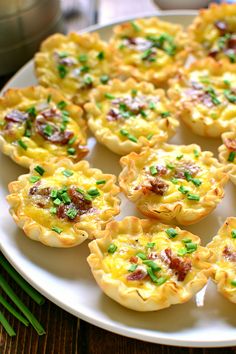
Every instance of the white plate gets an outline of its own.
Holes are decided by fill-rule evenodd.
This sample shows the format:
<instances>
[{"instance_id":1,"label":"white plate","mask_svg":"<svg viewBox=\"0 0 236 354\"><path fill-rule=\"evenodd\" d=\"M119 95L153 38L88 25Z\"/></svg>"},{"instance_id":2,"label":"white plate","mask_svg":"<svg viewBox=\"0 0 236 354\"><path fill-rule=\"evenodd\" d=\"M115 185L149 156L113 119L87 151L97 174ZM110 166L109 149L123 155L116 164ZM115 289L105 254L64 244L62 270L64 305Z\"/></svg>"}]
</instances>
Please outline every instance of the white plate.
<instances>
[{"instance_id":1,"label":"white plate","mask_svg":"<svg viewBox=\"0 0 236 354\"><path fill-rule=\"evenodd\" d=\"M62 308L78 317L105 329L127 336L152 342L165 344L196 347L222 346L229 346L236 345L236 328L235 305L226 300L216 292L216 288L213 283L208 287L204 307L196 307L194 299L185 304L173 306L171 308L152 313L138 313L122 307L104 295L97 286L86 262L88 251L87 243L73 249L52 249L30 240L17 228L8 212L8 206L5 200L7 193L7 184L21 174L28 171L14 164L8 157L0 155L1 174L0 179L1 188L0 193L1 218L0 223L0 243L2 252L25 279L48 298ZM226 187L225 198L211 215L196 225L187 228L200 236L205 245L214 235L227 216L235 215L236 205L235 187L230 183ZM120 170L118 162L119 158L102 146L95 142L95 138L89 138L89 145L91 152L88 159L94 167L101 168L104 172L118 174ZM170 141L176 143L199 143L204 150L211 150L216 153L220 140L198 138L182 125L176 137ZM21 87L36 83L33 71L33 62L31 61L19 71L7 85L5 89L11 87ZM164 15L165 20L187 24L194 18L187 13L175 15L171 11L171 15ZM137 215L133 206L123 196L122 201L122 212L119 219L127 215ZM111 30L111 25L101 28L96 28L105 39L109 37Z\"/></svg>"}]
</instances>

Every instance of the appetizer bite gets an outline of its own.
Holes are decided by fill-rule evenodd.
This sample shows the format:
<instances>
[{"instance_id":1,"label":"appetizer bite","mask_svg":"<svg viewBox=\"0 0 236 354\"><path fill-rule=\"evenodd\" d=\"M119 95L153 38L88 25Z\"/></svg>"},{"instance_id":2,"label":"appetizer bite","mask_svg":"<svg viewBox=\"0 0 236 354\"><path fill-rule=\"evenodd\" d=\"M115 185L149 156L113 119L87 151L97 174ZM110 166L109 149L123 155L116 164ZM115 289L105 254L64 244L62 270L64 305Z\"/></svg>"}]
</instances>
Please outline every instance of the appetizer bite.
<instances>
[{"instance_id":1,"label":"appetizer bite","mask_svg":"<svg viewBox=\"0 0 236 354\"><path fill-rule=\"evenodd\" d=\"M176 77L170 81L170 87L168 94L175 105L179 115L186 125L192 129L195 134L207 137L220 137L221 134L229 129L232 124L236 124L236 65L227 63L217 62L210 58L206 58L193 63L190 67L181 69Z\"/></svg>"},{"instance_id":2,"label":"appetizer bite","mask_svg":"<svg viewBox=\"0 0 236 354\"><path fill-rule=\"evenodd\" d=\"M232 182L236 185L236 131L235 127L232 127L232 131L222 134L222 139L223 143L219 148L219 159L222 164L226 165L226 169Z\"/></svg>"},{"instance_id":3,"label":"appetizer bite","mask_svg":"<svg viewBox=\"0 0 236 354\"><path fill-rule=\"evenodd\" d=\"M119 213L119 206L120 202L117 196L119 192L119 187L115 185L116 176L108 174L103 174L101 170L90 168L88 161L80 161L74 165L69 159L65 159L55 164L49 162L38 165L32 165L29 174L20 176L17 181L11 182L9 185L10 194L7 196L7 200L10 205L10 212L15 222L25 233L28 237L34 240L39 241L48 246L57 247L70 247L78 245L88 238L92 239L96 237L97 232L103 228L106 223Z\"/></svg>"},{"instance_id":4,"label":"appetizer bite","mask_svg":"<svg viewBox=\"0 0 236 354\"><path fill-rule=\"evenodd\" d=\"M7 155L18 164L28 168L32 162L38 161L42 162L46 161L50 158L57 160L67 157L75 162L81 160L88 152L86 145L86 123L82 116L82 109L68 101L61 93L53 89L48 89L39 86L17 89L8 89L0 99L0 150Z\"/></svg>"},{"instance_id":5,"label":"appetizer bite","mask_svg":"<svg viewBox=\"0 0 236 354\"><path fill-rule=\"evenodd\" d=\"M193 23L189 26L188 33L190 51L197 57L204 57L209 56L217 60L223 60L227 62L236 63L236 4L225 4L223 3L219 5L215 4L211 4L209 8L200 10L199 15L194 19Z\"/></svg>"},{"instance_id":6,"label":"appetizer bite","mask_svg":"<svg viewBox=\"0 0 236 354\"><path fill-rule=\"evenodd\" d=\"M183 31L181 26L174 24L162 21L156 18L143 18L131 22L120 24L114 28L114 35L111 39L110 44L111 50L114 56L115 67L117 74L127 78L130 76L140 81L149 81L155 84L165 83L166 79L173 75L178 67L184 63L186 56L184 49L186 42L186 35Z\"/></svg>"},{"instance_id":7,"label":"appetizer bite","mask_svg":"<svg viewBox=\"0 0 236 354\"><path fill-rule=\"evenodd\" d=\"M213 239L207 246L210 250L214 252L216 256L216 260L213 265L214 269L214 274L213 278L217 285L218 291L229 300L236 304L236 266L235 268L236 260L236 217L228 217L223 225L219 230L217 234Z\"/></svg>"},{"instance_id":8,"label":"appetizer bite","mask_svg":"<svg viewBox=\"0 0 236 354\"><path fill-rule=\"evenodd\" d=\"M99 86L91 92L91 101L84 106L87 113L89 127L96 137L98 141L117 154L123 155L133 151L139 152L143 146L152 146L161 141L165 141L169 138L174 135L175 131L179 124L171 108L169 100L166 98L165 93L162 89L155 89L151 83L144 82L138 83L132 79L123 82L115 78L109 85L103 85Z\"/></svg>"},{"instance_id":9,"label":"appetizer bite","mask_svg":"<svg viewBox=\"0 0 236 354\"><path fill-rule=\"evenodd\" d=\"M108 50L106 43L102 41L97 33L82 34L70 33L66 36L61 34L55 34L46 39L42 44L40 50L35 56L35 65L36 75L41 85L48 87L54 87L62 90L64 94L76 104L84 104L88 99L88 95L91 89L99 84L105 84L109 81L111 69L109 63L111 58L111 54Z\"/></svg>"},{"instance_id":10,"label":"appetizer bite","mask_svg":"<svg viewBox=\"0 0 236 354\"><path fill-rule=\"evenodd\" d=\"M185 225L196 223L206 216L214 209L224 196L223 186L227 183L228 177L224 171L224 167L214 158L212 153L208 151L202 151L198 145L172 145L164 144L151 149L145 149L139 154L133 152L126 156L122 157L120 161L123 169L119 177L119 181L121 188L127 197L136 204L137 208L145 215L159 219L160 221L170 223L175 222Z\"/></svg>"},{"instance_id":11,"label":"appetizer bite","mask_svg":"<svg viewBox=\"0 0 236 354\"><path fill-rule=\"evenodd\" d=\"M124 306L137 311L154 311L187 301L197 293L206 283L208 278L212 273L212 263L214 256L212 252L205 247L200 246L200 238L187 231L165 225L152 220L142 220L131 216L119 221L113 221L108 224L105 231L101 232L102 237L89 243L91 253L87 259L95 279L105 294Z\"/></svg>"}]
</instances>

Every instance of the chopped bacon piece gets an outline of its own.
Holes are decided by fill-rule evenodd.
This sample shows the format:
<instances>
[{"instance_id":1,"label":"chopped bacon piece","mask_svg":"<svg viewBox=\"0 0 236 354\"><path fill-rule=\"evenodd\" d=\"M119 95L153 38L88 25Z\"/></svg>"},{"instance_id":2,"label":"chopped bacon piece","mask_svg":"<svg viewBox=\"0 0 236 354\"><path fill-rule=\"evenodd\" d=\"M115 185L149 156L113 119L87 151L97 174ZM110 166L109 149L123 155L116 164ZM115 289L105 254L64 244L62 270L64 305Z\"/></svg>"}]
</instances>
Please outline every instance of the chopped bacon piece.
<instances>
[{"instance_id":1,"label":"chopped bacon piece","mask_svg":"<svg viewBox=\"0 0 236 354\"><path fill-rule=\"evenodd\" d=\"M185 278L187 274L191 269L192 266L191 261L190 259L181 259L180 257L174 256L171 249L169 248L168 248L164 250L165 255L164 255L163 259L169 266L169 268L173 270L177 276L178 281L184 281Z\"/></svg>"},{"instance_id":2,"label":"chopped bacon piece","mask_svg":"<svg viewBox=\"0 0 236 354\"><path fill-rule=\"evenodd\" d=\"M223 253L224 259L225 257L228 261L235 262L236 262L236 253L235 251L231 251L228 246L225 246L224 251L223 249Z\"/></svg>"},{"instance_id":3,"label":"chopped bacon piece","mask_svg":"<svg viewBox=\"0 0 236 354\"><path fill-rule=\"evenodd\" d=\"M168 169L163 165L159 164L161 165L157 165L156 168L158 172L158 174L162 176L162 175L166 175L168 173Z\"/></svg>"},{"instance_id":4,"label":"chopped bacon piece","mask_svg":"<svg viewBox=\"0 0 236 354\"><path fill-rule=\"evenodd\" d=\"M87 147L88 146L82 146L84 145L77 144L75 147L76 150L76 154L77 160L80 160L88 154L89 150Z\"/></svg>"},{"instance_id":5,"label":"chopped bacon piece","mask_svg":"<svg viewBox=\"0 0 236 354\"><path fill-rule=\"evenodd\" d=\"M28 113L25 113L18 110L13 110L6 114L6 116L4 118L6 121L16 123L23 123L26 119L27 121L28 116Z\"/></svg>"},{"instance_id":6,"label":"chopped bacon piece","mask_svg":"<svg viewBox=\"0 0 236 354\"><path fill-rule=\"evenodd\" d=\"M79 209L79 213L83 214L84 213L92 207L92 201L84 198L83 194L77 191L75 187L70 187L68 190L68 195L70 196L71 200L76 208Z\"/></svg>"},{"instance_id":7,"label":"chopped bacon piece","mask_svg":"<svg viewBox=\"0 0 236 354\"><path fill-rule=\"evenodd\" d=\"M147 272L146 270L142 268L139 268L137 269L133 272L127 276L127 280L133 281L142 280L147 276Z\"/></svg>"},{"instance_id":8,"label":"chopped bacon piece","mask_svg":"<svg viewBox=\"0 0 236 354\"><path fill-rule=\"evenodd\" d=\"M149 252L148 259L153 260L159 259L158 258L158 253L156 252L151 252L150 254Z\"/></svg>"},{"instance_id":9,"label":"chopped bacon piece","mask_svg":"<svg viewBox=\"0 0 236 354\"><path fill-rule=\"evenodd\" d=\"M137 263L138 261L138 257L134 256L131 256L129 260L131 263Z\"/></svg>"},{"instance_id":10,"label":"chopped bacon piece","mask_svg":"<svg viewBox=\"0 0 236 354\"><path fill-rule=\"evenodd\" d=\"M39 184L38 183L36 184L32 187L30 188L29 193L31 195L38 195L48 197L51 191L51 188L49 187L39 188Z\"/></svg>"},{"instance_id":11,"label":"chopped bacon piece","mask_svg":"<svg viewBox=\"0 0 236 354\"><path fill-rule=\"evenodd\" d=\"M167 190L169 186L168 185L165 181L160 179L161 178L156 177L155 179L151 180L150 181L150 187L147 187L149 190L158 195L159 195L163 196L164 194Z\"/></svg>"},{"instance_id":12,"label":"chopped bacon piece","mask_svg":"<svg viewBox=\"0 0 236 354\"><path fill-rule=\"evenodd\" d=\"M121 116L119 110L116 108L111 108L107 115L107 120L110 121L116 121L121 118Z\"/></svg>"},{"instance_id":13,"label":"chopped bacon piece","mask_svg":"<svg viewBox=\"0 0 236 354\"><path fill-rule=\"evenodd\" d=\"M224 143L227 148L228 149L234 151L236 151L236 139L228 138L229 139L225 139L224 142Z\"/></svg>"},{"instance_id":14,"label":"chopped bacon piece","mask_svg":"<svg viewBox=\"0 0 236 354\"><path fill-rule=\"evenodd\" d=\"M193 177L199 172L200 168L199 166L190 161L184 161L183 159L183 161L177 164L175 170L175 177L178 178L185 178L185 172L187 172Z\"/></svg>"},{"instance_id":15,"label":"chopped bacon piece","mask_svg":"<svg viewBox=\"0 0 236 354\"><path fill-rule=\"evenodd\" d=\"M40 113L43 117L47 119L47 118L60 117L61 115L59 111L57 109L53 108L48 108L50 109L46 109L40 112Z\"/></svg>"},{"instance_id":16,"label":"chopped bacon piece","mask_svg":"<svg viewBox=\"0 0 236 354\"><path fill-rule=\"evenodd\" d=\"M37 116L35 125L36 129L36 132L40 135L46 140L47 140L56 144L66 145L71 138L72 138L74 134L70 131L66 131L62 132L58 126L56 124L52 123L48 124L46 120L46 119L41 116ZM45 131L45 129L49 124L52 130L52 132L49 136Z\"/></svg>"},{"instance_id":17,"label":"chopped bacon piece","mask_svg":"<svg viewBox=\"0 0 236 354\"><path fill-rule=\"evenodd\" d=\"M216 48L212 48L214 49L211 49L208 53L209 56L213 58L216 58L217 54L218 56L219 50Z\"/></svg>"},{"instance_id":18,"label":"chopped bacon piece","mask_svg":"<svg viewBox=\"0 0 236 354\"><path fill-rule=\"evenodd\" d=\"M214 26L223 34L228 31L228 26L226 22L222 20L217 20L219 21L215 21Z\"/></svg>"},{"instance_id":19,"label":"chopped bacon piece","mask_svg":"<svg viewBox=\"0 0 236 354\"><path fill-rule=\"evenodd\" d=\"M234 35L230 37L227 42L227 48L235 50L236 48L236 36Z\"/></svg>"},{"instance_id":20,"label":"chopped bacon piece","mask_svg":"<svg viewBox=\"0 0 236 354\"><path fill-rule=\"evenodd\" d=\"M49 207L51 188L49 187L39 188L40 182L40 181L37 183L32 187L31 187L29 191L29 195L31 196L34 203L35 204L41 208Z\"/></svg>"}]
</instances>

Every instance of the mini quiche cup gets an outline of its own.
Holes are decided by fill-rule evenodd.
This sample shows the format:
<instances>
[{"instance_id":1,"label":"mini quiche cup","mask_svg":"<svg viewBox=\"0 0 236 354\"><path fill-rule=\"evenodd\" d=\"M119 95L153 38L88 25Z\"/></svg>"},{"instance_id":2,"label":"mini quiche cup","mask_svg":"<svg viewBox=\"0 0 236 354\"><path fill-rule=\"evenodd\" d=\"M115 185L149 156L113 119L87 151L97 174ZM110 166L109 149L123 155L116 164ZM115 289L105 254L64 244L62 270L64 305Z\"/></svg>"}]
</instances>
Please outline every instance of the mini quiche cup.
<instances>
[{"instance_id":1,"label":"mini quiche cup","mask_svg":"<svg viewBox=\"0 0 236 354\"><path fill-rule=\"evenodd\" d=\"M82 116L83 110L79 107L72 104L59 92L53 89L47 89L39 86L16 89L8 89L0 99L0 150L7 155L18 164L27 167L36 160L41 162L46 161L50 158L57 160L67 157L76 162L82 159L88 152L86 145L86 123Z\"/></svg>"},{"instance_id":2,"label":"mini quiche cup","mask_svg":"<svg viewBox=\"0 0 236 354\"><path fill-rule=\"evenodd\" d=\"M114 66L117 74L127 78L132 77L140 81L147 81L158 85L165 83L166 79L173 75L177 67L182 66L186 58L186 53L185 49L187 37L183 31L181 26L174 24L162 21L156 18L144 18L130 22L124 23L114 27L114 34L110 41L110 45L114 58Z\"/></svg>"},{"instance_id":3,"label":"mini quiche cup","mask_svg":"<svg viewBox=\"0 0 236 354\"><path fill-rule=\"evenodd\" d=\"M217 62L210 58L206 58L192 63L190 67L181 69L176 77L170 81L170 87L168 95L174 103L181 119L197 134L206 137L220 137L221 134L229 129L230 125L236 124L236 67L234 64Z\"/></svg>"},{"instance_id":4,"label":"mini quiche cup","mask_svg":"<svg viewBox=\"0 0 236 354\"><path fill-rule=\"evenodd\" d=\"M180 224L187 225L192 224L197 222L209 214L217 205L224 196L224 192L223 187L228 180L228 176L224 171L224 167L214 158L212 153L208 151L202 151L198 145L173 145L163 144L154 148L145 149L139 154L133 152L126 156L122 157L120 161L123 169L119 177L120 187L128 198L135 203L138 209L145 215L159 219L160 221L169 223L176 222Z\"/></svg>"},{"instance_id":5,"label":"mini quiche cup","mask_svg":"<svg viewBox=\"0 0 236 354\"><path fill-rule=\"evenodd\" d=\"M88 100L88 94L91 89L101 83L106 84L109 80L109 76L111 71L110 64L111 54L108 50L108 45L102 41L97 33L84 34L70 33L66 36L61 34L55 34L46 39L42 44L40 50L35 56L35 65L36 75L41 85L48 87L54 87L62 90L64 94L76 104L82 104Z\"/></svg>"},{"instance_id":6,"label":"mini quiche cup","mask_svg":"<svg viewBox=\"0 0 236 354\"><path fill-rule=\"evenodd\" d=\"M236 303L236 251L236 217L228 217L223 225L219 230L217 234L213 239L207 246L210 250L214 252L216 256L216 260L214 264L214 274L213 278L217 285L218 291L229 300L234 303Z\"/></svg>"},{"instance_id":7,"label":"mini quiche cup","mask_svg":"<svg viewBox=\"0 0 236 354\"><path fill-rule=\"evenodd\" d=\"M222 164L226 165L226 169L232 182L236 185L236 131L235 127L232 127L232 131L222 134L222 136L223 144L218 148L219 152L219 159Z\"/></svg>"},{"instance_id":8,"label":"mini quiche cup","mask_svg":"<svg viewBox=\"0 0 236 354\"><path fill-rule=\"evenodd\" d=\"M56 164L48 163L44 163L40 165L31 165L30 173L19 177L17 181L13 181L9 185L10 194L6 197L10 207L10 212L15 222L25 233L30 238L51 247L70 247L78 245L88 238L92 239L96 237L97 231L101 230L107 222L119 213L119 206L120 202L116 195L119 193L119 187L115 185L116 176L108 174L103 174L101 170L90 168L88 161L81 161L75 164L68 159L63 159Z\"/></svg>"},{"instance_id":9,"label":"mini quiche cup","mask_svg":"<svg viewBox=\"0 0 236 354\"><path fill-rule=\"evenodd\" d=\"M236 4L222 4L220 5L212 4L209 8L200 10L199 14L188 28L189 48L191 53L198 57L204 57L209 56L218 61L222 60L227 62L236 63Z\"/></svg>"},{"instance_id":10,"label":"mini quiche cup","mask_svg":"<svg viewBox=\"0 0 236 354\"><path fill-rule=\"evenodd\" d=\"M165 141L173 135L179 123L175 117L169 101L165 96L165 92L161 89L155 89L151 83L144 82L138 83L132 79L123 82L117 79L113 79L109 85L103 85L99 86L90 93L91 101L84 106L87 113L89 127L96 137L98 141L117 154L123 155L133 151L140 151L143 146L152 146L161 141Z\"/></svg>"},{"instance_id":11,"label":"mini quiche cup","mask_svg":"<svg viewBox=\"0 0 236 354\"><path fill-rule=\"evenodd\" d=\"M187 231L165 225L152 220L142 220L131 216L119 221L113 221L108 224L105 231L101 232L103 237L93 241L89 245L91 253L87 259L96 281L106 295L124 306L137 311L155 311L168 307L173 304L184 303L196 294L207 282L208 277L212 274L212 263L214 259L214 255L208 248L200 246L200 238Z\"/></svg>"}]
</instances>

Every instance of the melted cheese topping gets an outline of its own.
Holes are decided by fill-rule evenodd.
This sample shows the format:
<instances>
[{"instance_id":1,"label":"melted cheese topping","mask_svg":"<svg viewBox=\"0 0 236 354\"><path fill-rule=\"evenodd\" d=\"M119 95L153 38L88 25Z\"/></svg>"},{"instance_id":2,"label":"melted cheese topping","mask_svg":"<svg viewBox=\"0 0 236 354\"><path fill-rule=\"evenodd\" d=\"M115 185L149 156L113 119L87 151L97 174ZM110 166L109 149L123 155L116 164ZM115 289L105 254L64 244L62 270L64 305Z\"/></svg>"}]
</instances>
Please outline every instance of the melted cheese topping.
<instances>
[{"instance_id":1,"label":"melted cheese topping","mask_svg":"<svg viewBox=\"0 0 236 354\"><path fill-rule=\"evenodd\" d=\"M75 103L84 103L88 98L88 94L91 89L99 84L108 82L110 73L109 65L110 55L107 49L105 42L102 42L97 34L86 34L80 35L76 33L70 33L66 36L57 34L50 37L42 44L40 52L36 54L35 60L36 64L36 73L41 84L61 89L68 98L74 98Z\"/></svg>"},{"instance_id":2,"label":"melted cheese topping","mask_svg":"<svg viewBox=\"0 0 236 354\"><path fill-rule=\"evenodd\" d=\"M194 266L194 260L198 252L201 252L201 247L199 245L199 239L195 236L185 231L175 228L170 229L176 231L177 236L172 239L169 238L166 231L171 230L166 227L166 229L159 230L155 229L148 232L141 232L135 235L126 234L126 233L116 235L112 241L112 245L117 247L114 253L109 253L109 246L104 255L102 262L102 268L109 277L122 281L127 287L137 287L140 289L155 291L156 287L163 284L167 281L172 281L180 284L183 286L194 278L198 270ZM164 260L164 255L163 251L170 248L174 257L180 257L182 261L191 261L192 265L191 269L187 272L183 281L179 281L175 270L170 269L168 265ZM159 284L154 282L148 275L143 280L129 280L128 277L134 272L140 269L146 272L150 265L149 260L161 269L152 271L158 279L163 279ZM182 251L186 251L186 244L183 240L195 245L195 250L184 255L180 255ZM156 259L150 258L152 254L158 255ZM135 257L136 263L132 262ZM137 268L133 271L132 266Z\"/></svg>"}]
</instances>

